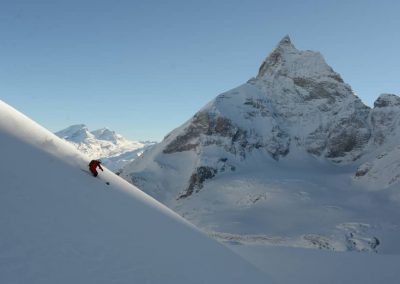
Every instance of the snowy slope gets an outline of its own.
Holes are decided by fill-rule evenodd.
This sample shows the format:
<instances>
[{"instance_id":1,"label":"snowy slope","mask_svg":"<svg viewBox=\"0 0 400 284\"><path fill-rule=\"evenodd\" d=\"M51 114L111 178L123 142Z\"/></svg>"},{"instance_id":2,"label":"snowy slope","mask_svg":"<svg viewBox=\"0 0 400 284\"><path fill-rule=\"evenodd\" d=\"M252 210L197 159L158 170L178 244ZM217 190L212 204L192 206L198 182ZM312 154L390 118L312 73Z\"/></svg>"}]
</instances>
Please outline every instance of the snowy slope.
<instances>
[{"instance_id":1,"label":"snowy slope","mask_svg":"<svg viewBox=\"0 0 400 284\"><path fill-rule=\"evenodd\" d=\"M329 252L321 250L313 250L297 248L268 247L256 246L240 246L234 245L230 246L233 250L247 259L262 270L266 272L279 283L292 284L304 283L311 284L340 284L344 283L363 284L395 284L399 282L400 276L400 272L398 268L400 261L400 255L388 255L370 254L348 253Z\"/></svg>"},{"instance_id":2,"label":"snowy slope","mask_svg":"<svg viewBox=\"0 0 400 284\"><path fill-rule=\"evenodd\" d=\"M81 170L86 168L89 158L80 153L71 145L65 142L1 101L0 102L0 225L0 283L174 283L271 283L268 277L218 243L205 236L177 215L136 188L107 170L100 173L100 178L94 178Z\"/></svg>"},{"instance_id":3,"label":"snowy slope","mask_svg":"<svg viewBox=\"0 0 400 284\"><path fill-rule=\"evenodd\" d=\"M86 125L82 124L73 125L55 133L57 136L66 140L72 144L83 153L93 159L102 159L103 164L111 170L116 171L122 168L127 164L131 162L144 152L149 147L155 144L155 142L147 142L131 141L116 133L106 128L98 129L99 130L89 131Z\"/></svg>"},{"instance_id":4,"label":"snowy slope","mask_svg":"<svg viewBox=\"0 0 400 284\"><path fill-rule=\"evenodd\" d=\"M363 104L341 77L329 66L318 52L297 50L287 35L280 42L261 65L258 75L242 85L219 95L199 111L188 121L167 135L163 141L145 153L142 158L125 167L122 176L203 229L219 240L237 242L243 244L257 244L320 248L334 250L378 251L388 253L400 253L400 246L397 240L400 235L399 206L400 159L398 155L400 100L396 95L383 95L377 101L373 109ZM384 153L390 153L383 158Z\"/></svg>"}]
</instances>

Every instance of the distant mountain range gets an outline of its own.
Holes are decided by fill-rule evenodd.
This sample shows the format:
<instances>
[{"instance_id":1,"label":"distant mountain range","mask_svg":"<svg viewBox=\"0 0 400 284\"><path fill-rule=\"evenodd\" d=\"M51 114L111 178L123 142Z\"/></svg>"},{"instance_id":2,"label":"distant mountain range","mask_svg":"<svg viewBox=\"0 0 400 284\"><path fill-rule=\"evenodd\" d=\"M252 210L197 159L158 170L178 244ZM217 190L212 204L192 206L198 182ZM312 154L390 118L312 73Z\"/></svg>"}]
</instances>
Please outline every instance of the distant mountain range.
<instances>
[{"instance_id":1,"label":"distant mountain range","mask_svg":"<svg viewBox=\"0 0 400 284\"><path fill-rule=\"evenodd\" d=\"M354 250L363 251L400 252L399 242L394 240L400 235L400 189L400 98L392 94L380 95L372 108L366 106L354 93L349 85L329 66L318 52L297 50L287 35L279 43L261 65L257 76L238 87L219 95L199 111L188 121L167 135L162 142L149 149L142 157L127 165L123 170L122 176L174 210L218 239L235 242L324 248L332 250Z\"/></svg>"},{"instance_id":2,"label":"distant mountain range","mask_svg":"<svg viewBox=\"0 0 400 284\"><path fill-rule=\"evenodd\" d=\"M55 133L57 136L66 140L75 146L78 150L94 159L101 159L104 165L111 170L116 171L135 159L146 149L156 143L147 141L146 142L132 141L128 140L122 136L107 128L97 129L99 130L89 131L85 124L79 124L77 125L73 125Z\"/></svg>"}]
</instances>

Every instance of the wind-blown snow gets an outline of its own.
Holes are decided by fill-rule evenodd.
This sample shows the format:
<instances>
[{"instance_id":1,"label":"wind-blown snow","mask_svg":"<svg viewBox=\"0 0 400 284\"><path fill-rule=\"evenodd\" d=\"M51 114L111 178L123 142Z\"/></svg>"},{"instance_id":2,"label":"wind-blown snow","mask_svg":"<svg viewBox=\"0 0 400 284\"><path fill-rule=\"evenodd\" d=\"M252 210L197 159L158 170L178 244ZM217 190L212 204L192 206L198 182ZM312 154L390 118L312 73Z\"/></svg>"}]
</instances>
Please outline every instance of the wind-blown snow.
<instances>
[{"instance_id":1,"label":"wind-blown snow","mask_svg":"<svg viewBox=\"0 0 400 284\"><path fill-rule=\"evenodd\" d=\"M0 102L0 263L0 283L87 283L271 283L268 276L261 272L221 245L205 236L177 215L150 197L106 169L96 179L85 172L89 158L80 153L71 145L65 142L1 101Z\"/></svg>"}]
</instances>

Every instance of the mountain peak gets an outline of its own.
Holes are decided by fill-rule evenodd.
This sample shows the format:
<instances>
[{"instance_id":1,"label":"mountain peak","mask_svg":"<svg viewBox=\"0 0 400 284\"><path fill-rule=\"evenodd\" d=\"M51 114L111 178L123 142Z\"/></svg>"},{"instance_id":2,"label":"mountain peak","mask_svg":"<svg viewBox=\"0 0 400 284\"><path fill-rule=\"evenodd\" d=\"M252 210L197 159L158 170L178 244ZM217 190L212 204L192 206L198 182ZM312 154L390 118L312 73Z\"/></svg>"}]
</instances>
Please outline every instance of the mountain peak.
<instances>
[{"instance_id":1,"label":"mountain peak","mask_svg":"<svg viewBox=\"0 0 400 284\"><path fill-rule=\"evenodd\" d=\"M259 69L258 78L264 77L265 74L273 75L271 74L280 67L289 53L294 53L299 52L294 46L289 36L290 35L285 35L279 42L275 48L268 56L261 65Z\"/></svg>"},{"instance_id":2,"label":"mountain peak","mask_svg":"<svg viewBox=\"0 0 400 284\"><path fill-rule=\"evenodd\" d=\"M91 132L97 139L111 141L111 142L115 142L119 139L122 139L122 136L111 130L106 127L99 129Z\"/></svg>"},{"instance_id":3,"label":"mountain peak","mask_svg":"<svg viewBox=\"0 0 400 284\"><path fill-rule=\"evenodd\" d=\"M392 94L381 94L378 98L374 103L374 108L392 107L396 106L400 106L400 97L396 95Z\"/></svg>"},{"instance_id":4,"label":"mountain peak","mask_svg":"<svg viewBox=\"0 0 400 284\"><path fill-rule=\"evenodd\" d=\"M89 131L86 125L84 124L75 124L77 125L72 125L56 133L55 134L60 137L67 140L73 140L81 142L81 141L92 136Z\"/></svg>"},{"instance_id":5,"label":"mountain peak","mask_svg":"<svg viewBox=\"0 0 400 284\"><path fill-rule=\"evenodd\" d=\"M257 79L273 79L277 76L282 76L290 78L313 78L330 77L342 83L343 82L339 75L327 64L322 56L319 52L298 50L293 44L289 36L285 35L280 41L273 51L268 56L263 62L260 67Z\"/></svg>"},{"instance_id":6,"label":"mountain peak","mask_svg":"<svg viewBox=\"0 0 400 284\"><path fill-rule=\"evenodd\" d=\"M61 131L73 131L75 132L80 130L85 129L87 130L87 126L84 124L74 124L76 125L72 125L68 127Z\"/></svg>"},{"instance_id":7,"label":"mountain peak","mask_svg":"<svg viewBox=\"0 0 400 284\"><path fill-rule=\"evenodd\" d=\"M293 45L289 36L290 35L285 35L281 40L278 45L278 47L281 46L293 46Z\"/></svg>"},{"instance_id":8,"label":"mountain peak","mask_svg":"<svg viewBox=\"0 0 400 284\"><path fill-rule=\"evenodd\" d=\"M286 57L287 54L296 53L300 52L300 51L296 49L289 36L290 35L285 35L279 42L271 53L268 57L268 58L272 56L270 55L274 55L277 56L278 54L282 56L282 57Z\"/></svg>"}]
</instances>

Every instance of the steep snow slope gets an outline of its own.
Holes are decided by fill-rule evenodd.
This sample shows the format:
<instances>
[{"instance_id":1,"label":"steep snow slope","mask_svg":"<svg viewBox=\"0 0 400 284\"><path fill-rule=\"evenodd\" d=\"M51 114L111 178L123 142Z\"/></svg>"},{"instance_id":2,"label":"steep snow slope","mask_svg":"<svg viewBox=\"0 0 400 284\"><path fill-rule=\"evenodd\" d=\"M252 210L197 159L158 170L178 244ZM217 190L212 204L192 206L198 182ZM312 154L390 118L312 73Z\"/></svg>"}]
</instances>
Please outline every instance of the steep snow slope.
<instances>
[{"instance_id":1,"label":"steep snow slope","mask_svg":"<svg viewBox=\"0 0 400 284\"><path fill-rule=\"evenodd\" d=\"M69 144L63 141L4 103L0 101L0 250L0 283L146 283L271 283L267 276L216 242L205 236L177 215L136 188L107 170L100 173L100 178L94 178L84 171L89 159L81 154Z\"/></svg>"},{"instance_id":2,"label":"steep snow slope","mask_svg":"<svg viewBox=\"0 0 400 284\"><path fill-rule=\"evenodd\" d=\"M146 192L173 209L218 239L238 242L322 248L333 250L400 252L400 245L396 239L400 236L399 181L400 172L397 146L399 142L399 97L392 95L384 95L377 100L374 110L365 106L338 74L326 63L319 52L297 50L288 37L284 37L260 67L258 75L242 85L218 96L198 112L188 121L167 135L163 141L145 153L141 158L124 168L122 176ZM383 176L383 163L391 169ZM365 191L367 182L375 191ZM378 159L386 151L392 151L383 159ZM370 172L363 170L370 167Z\"/></svg>"},{"instance_id":3,"label":"steep snow slope","mask_svg":"<svg viewBox=\"0 0 400 284\"><path fill-rule=\"evenodd\" d=\"M75 146L79 150L91 158L96 159L102 159L103 164L111 170L116 171L122 168L127 164L131 162L135 159L149 147L155 144L155 142L145 142L131 141L126 139L122 136L106 128L99 129L91 132L88 129L85 124L79 124L77 125L73 125L56 133L57 136L66 140Z\"/></svg>"}]
</instances>

